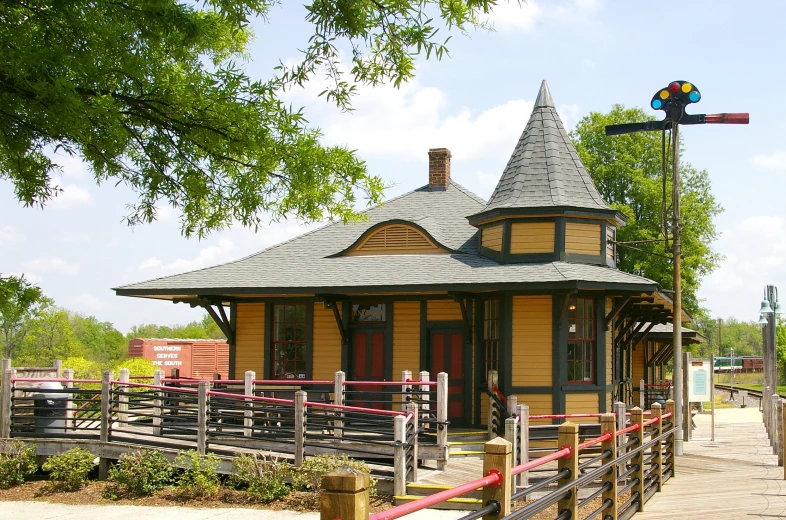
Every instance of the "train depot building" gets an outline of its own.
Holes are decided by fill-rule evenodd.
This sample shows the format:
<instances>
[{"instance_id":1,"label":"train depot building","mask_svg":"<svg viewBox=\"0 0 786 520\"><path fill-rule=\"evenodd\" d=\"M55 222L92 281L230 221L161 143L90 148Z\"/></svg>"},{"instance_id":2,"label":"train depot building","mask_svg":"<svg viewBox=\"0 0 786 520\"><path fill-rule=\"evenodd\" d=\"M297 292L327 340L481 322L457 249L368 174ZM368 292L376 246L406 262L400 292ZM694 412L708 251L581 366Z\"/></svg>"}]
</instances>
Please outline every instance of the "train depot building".
<instances>
[{"instance_id":1,"label":"train depot building","mask_svg":"<svg viewBox=\"0 0 786 520\"><path fill-rule=\"evenodd\" d=\"M671 321L671 303L654 281L618 270L615 265L616 231L626 219L602 200L564 128L544 80L530 118L489 201L483 200L450 179L451 153L445 148L429 149L428 184L366 211L366 220L351 224L333 223L239 260L208 268L115 288L117 295L168 300L205 308L221 326L229 341L229 379L242 379L247 369L264 379L329 380L341 369L349 380L401 380L403 370L449 373L449 419L452 426L478 426L486 423L487 372L497 370L500 391L530 406L530 414L607 412L615 400L633 401L638 376L655 353L634 355L634 345L646 345L652 328Z\"/></svg>"}]
</instances>

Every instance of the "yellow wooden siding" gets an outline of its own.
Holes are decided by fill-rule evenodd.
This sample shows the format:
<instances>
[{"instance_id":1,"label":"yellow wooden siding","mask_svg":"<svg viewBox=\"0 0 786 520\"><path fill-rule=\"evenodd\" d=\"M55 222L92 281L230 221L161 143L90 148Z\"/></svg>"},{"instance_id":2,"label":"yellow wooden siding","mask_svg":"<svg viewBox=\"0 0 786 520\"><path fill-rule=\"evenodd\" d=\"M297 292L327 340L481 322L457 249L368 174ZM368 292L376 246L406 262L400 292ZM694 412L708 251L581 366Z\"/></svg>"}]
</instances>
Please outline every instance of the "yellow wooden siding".
<instances>
[{"instance_id":1,"label":"yellow wooden siding","mask_svg":"<svg viewBox=\"0 0 786 520\"><path fill-rule=\"evenodd\" d=\"M606 385L611 385L613 382L613 366L614 362L613 335L613 328L609 326L609 330L606 333L606 365L605 369L606 373ZM612 392L607 392L606 405L606 411L613 411ZM606 310L605 315L608 315L612 311L614 302L612 298L606 298Z\"/></svg>"},{"instance_id":2,"label":"yellow wooden siding","mask_svg":"<svg viewBox=\"0 0 786 520\"><path fill-rule=\"evenodd\" d=\"M459 321L463 320L460 306L457 302L450 300L429 300L427 303L427 321Z\"/></svg>"},{"instance_id":3,"label":"yellow wooden siding","mask_svg":"<svg viewBox=\"0 0 786 520\"><path fill-rule=\"evenodd\" d=\"M312 378L316 380L333 380L336 371L341 370L341 336L332 309L326 308L322 302L315 302L313 309L312 359ZM342 306L338 304L339 314Z\"/></svg>"},{"instance_id":4,"label":"yellow wooden siding","mask_svg":"<svg viewBox=\"0 0 786 520\"><path fill-rule=\"evenodd\" d=\"M392 375L394 380L400 380L402 371L409 370L413 372L413 378L417 380L420 369L420 302L413 302L395 301L393 312L393 362Z\"/></svg>"},{"instance_id":5,"label":"yellow wooden siding","mask_svg":"<svg viewBox=\"0 0 786 520\"><path fill-rule=\"evenodd\" d=\"M236 326L235 373L236 379L243 379L245 372L251 370L256 371L256 377L260 379L264 378L264 321L265 309L263 303L247 304L241 303L237 305Z\"/></svg>"},{"instance_id":6,"label":"yellow wooden siding","mask_svg":"<svg viewBox=\"0 0 786 520\"><path fill-rule=\"evenodd\" d=\"M638 386L641 379L644 379L645 351L645 344L639 343L634 346L632 362L632 371L634 386Z\"/></svg>"},{"instance_id":7,"label":"yellow wooden siding","mask_svg":"<svg viewBox=\"0 0 786 520\"><path fill-rule=\"evenodd\" d=\"M502 243L502 233L503 227L501 223L497 225L483 228L481 233L482 239L482 246L495 251L501 251Z\"/></svg>"},{"instance_id":8,"label":"yellow wooden siding","mask_svg":"<svg viewBox=\"0 0 786 520\"><path fill-rule=\"evenodd\" d=\"M566 222L565 243L566 252L572 254L597 255L601 255L601 228L600 224L588 224L584 223Z\"/></svg>"},{"instance_id":9,"label":"yellow wooden siding","mask_svg":"<svg viewBox=\"0 0 786 520\"><path fill-rule=\"evenodd\" d=\"M530 415L544 415L553 413L552 394L517 394L517 400L518 404L524 404L529 406L529 411ZM534 419L529 422L534 425L539 424L550 424L553 422L549 419Z\"/></svg>"},{"instance_id":10,"label":"yellow wooden siding","mask_svg":"<svg viewBox=\"0 0 786 520\"><path fill-rule=\"evenodd\" d=\"M400 224L391 224L380 228L367 237L356 247L349 251L346 255L404 254L443 253L447 251L434 242L420 230L408 225Z\"/></svg>"},{"instance_id":11,"label":"yellow wooden siding","mask_svg":"<svg viewBox=\"0 0 786 520\"><path fill-rule=\"evenodd\" d=\"M512 224L510 251L513 254L536 253L549 253L554 252L555 230L555 222L539 222L527 223L517 222Z\"/></svg>"},{"instance_id":12,"label":"yellow wooden siding","mask_svg":"<svg viewBox=\"0 0 786 520\"><path fill-rule=\"evenodd\" d=\"M578 393L572 394L568 393L566 396L566 414L599 413L599 403L598 394L594 393ZM581 423L598 422L596 419L586 418L582 418L574 421L574 422Z\"/></svg>"},{"instance_id":13,"label":"yellow wooden siding","mask_svg":"<svg viewBox=\"0 0 786 520\"><path fill-rule=\"evenodd\" d=\"M513 296L512 350L512 385L517 386L550 386L552 382L552 300L551 296Z\"/></svg>"}]
</instances>

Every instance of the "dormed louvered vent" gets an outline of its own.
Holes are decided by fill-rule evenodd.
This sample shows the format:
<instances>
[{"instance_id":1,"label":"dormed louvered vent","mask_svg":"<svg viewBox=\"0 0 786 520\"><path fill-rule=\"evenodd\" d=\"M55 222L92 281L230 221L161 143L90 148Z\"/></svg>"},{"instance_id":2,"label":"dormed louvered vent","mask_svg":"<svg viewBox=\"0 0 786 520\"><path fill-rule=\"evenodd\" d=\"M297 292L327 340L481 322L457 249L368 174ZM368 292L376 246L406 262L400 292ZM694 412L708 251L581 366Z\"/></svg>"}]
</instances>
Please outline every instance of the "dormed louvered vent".
<instances>
[{"instance_id":1,"label":"dormed louvered vent","mask_svg":"<svg viewBox=\"0 0 786 520\"><path fill-rule=\"evenodd\" d=\"M445 251L428 238L425 234L411 226L399 224L392 224L381 228L374 232L348 254L395 254L444 252Z\"/></svg>"}]
</instances>

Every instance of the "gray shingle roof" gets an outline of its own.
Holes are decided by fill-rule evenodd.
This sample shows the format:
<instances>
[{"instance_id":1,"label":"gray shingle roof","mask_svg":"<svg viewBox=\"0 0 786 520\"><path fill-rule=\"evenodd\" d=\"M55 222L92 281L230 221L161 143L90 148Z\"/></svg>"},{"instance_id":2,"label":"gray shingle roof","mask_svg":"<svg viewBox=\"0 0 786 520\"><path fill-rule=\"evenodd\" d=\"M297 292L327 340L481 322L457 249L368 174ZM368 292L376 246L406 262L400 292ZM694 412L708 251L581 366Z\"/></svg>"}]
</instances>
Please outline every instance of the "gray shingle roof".
<instances>
[{"instance_id":1,"label":"gray shingle roof","mask_svg":"<svg viewBox=\"0 0 786 520\"><path fill-rule=\"evenodd\" d=\"M477 251L477 229L471 226L465 216L482 210L484 201L456 183L452 182L445 191L430 191L425 186L365 212L368 219L362 223L328 225L239 260L199 270L119 287L116 291L123 295L166 294L170 295L240 293L273 294L287 292L321 293L410 288L414 290L471 290L482 286L502 288L529 287L593 287L597 284L611 284L632 290L654 290L657 286L653 281L607 267L559 262L547 263L502 265L493 260L479 255ZM456 253L450 254L344 256L332 256L350 247L368 228L390 220L407 220L423 227L440 243Z\"/></svg>"},{"instance_id":2,"label":"gray shingle roof","mask_svg":"<svg viewBox=\"0 0 786 520\"><path fill-rule=\"evenodd\" d=\"M501 209L520 209L558 207L568 207L607 212L612 211L602 199L588 173L584 167L557 113L545 79L542 84L529 121L514 150L495 190L482 212Z\"/></svg>"}]
</instances>

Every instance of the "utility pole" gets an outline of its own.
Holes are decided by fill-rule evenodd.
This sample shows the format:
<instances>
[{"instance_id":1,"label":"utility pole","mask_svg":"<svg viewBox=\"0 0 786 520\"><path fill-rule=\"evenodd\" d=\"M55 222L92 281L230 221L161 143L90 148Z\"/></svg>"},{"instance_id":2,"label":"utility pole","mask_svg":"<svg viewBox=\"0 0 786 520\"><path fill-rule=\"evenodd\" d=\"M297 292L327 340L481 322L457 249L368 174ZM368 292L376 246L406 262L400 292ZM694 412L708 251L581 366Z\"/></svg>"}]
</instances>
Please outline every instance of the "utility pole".
<instances>
[{"instance_id":1,"label":"utility pole","mask_svg":"<svg viewBox=\"0 0 786 520\"><path fill-rule=\"evenodd\" d=\"M672 200L673 214L672 227L673 285L674 294L673 305L673 380L675 407L675 423L677 430L675 436L675 455L683 455L683 441L689 440L690 428L690 412L688 399L683 397L682 335L681 242L680 199L679 154L679 124L749 124L749 113L686 114L685 109L687 105L700 101L701 95L697 87L690 82L682 81L673 81L666 87L658 91L651 100L650 106L656 110L665 111L665 119L657 121L611 125L605 127L607 136L646 131L672 131Z\"/></svg>"}]
</instances>

